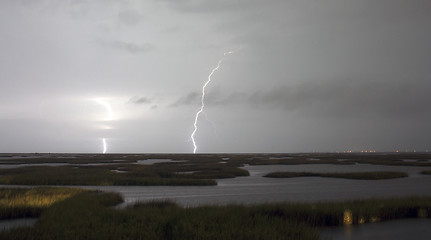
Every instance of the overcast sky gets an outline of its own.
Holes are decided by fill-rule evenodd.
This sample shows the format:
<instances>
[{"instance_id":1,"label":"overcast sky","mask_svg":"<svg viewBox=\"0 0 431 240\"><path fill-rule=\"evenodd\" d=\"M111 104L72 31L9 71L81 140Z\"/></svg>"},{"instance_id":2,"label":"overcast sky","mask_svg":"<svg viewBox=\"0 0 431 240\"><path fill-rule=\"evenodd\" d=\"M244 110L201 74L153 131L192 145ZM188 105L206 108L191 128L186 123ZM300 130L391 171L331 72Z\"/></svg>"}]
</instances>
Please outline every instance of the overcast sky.
<instances>
[{"instance_id":1,"label":"overcast sky","mask_svg":"<svg viewBox=\"0 0 431 240\"><path fill-rule=\"evenodd\" d=\"M102 152L105 137L108 153L133 152L193 152L191 136L195 114L199 110L202 86L219 60L223 61L207 87L204 114L200 115L196 134L197 152L293 152L363 150L390 151L398 150L423 151L431 147L431 1L427 0L211 0L155 0L151 1L113 0L0 0L0 152ZM235 53L224 56L229 50Z\"/></svg>"}]
</instances>

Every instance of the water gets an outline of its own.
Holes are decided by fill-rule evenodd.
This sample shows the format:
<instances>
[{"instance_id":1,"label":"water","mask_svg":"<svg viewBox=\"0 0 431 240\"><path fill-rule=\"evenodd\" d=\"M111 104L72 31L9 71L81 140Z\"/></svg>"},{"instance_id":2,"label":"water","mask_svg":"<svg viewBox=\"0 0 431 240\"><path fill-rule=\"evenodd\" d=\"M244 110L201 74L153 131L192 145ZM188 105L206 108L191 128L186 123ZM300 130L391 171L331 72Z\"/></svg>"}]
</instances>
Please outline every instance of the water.
<instances>
[{"instance_id":1,"label":"water","mask_svg":"<svg viewBox=\"0 0 431 240\"><path fill-rule=\"evenodd\" d=\"M233 203L250 204L287 201L296 202L306 202L335 201L381 197L426 196L431 196L431 176L419 174L420 172L431 167L382 166L372 165L340 165L315 164L311 165L286 165L246 166L245 168L250 172L250 176L230 179L218 179L218 186L83 186L82 188L119 192L125 199L123 206L137 202L169 199L183 206L193 206L211 204L229 204ZM403 171L409 174L408 178L384 180L354 180L316 177L306 177L282 179L261 177L272 171L297 171L330 172L391 171Z\"/></svg>"},{"instance_id":2,"label":"water","mask_svg":"<svg viewBox=\"0 0 431 240\"><path fill-rule=\"evenodd\" d=\"M0 164L0 169L6 169L24 167L43 167L41 166L55 167L66 166L75 165L77 164L61 163L31 163L27 164Z\"/></svg>"},{"instance_id":3,"label":"water","mask_svg":"<svg viewBox=\"0 0 431 240\"><path fill-rule=\"evenodd\" d=\"M34 225L37 221L37 218L19 218L21 219L5 220L0 220L0 231L3 231L8 230L13 228L22 227L30 227Z\"/></svg>"},{"instance_id":4,"label":"water","mask_svg":"<svg viewBox=\"0 0 431 240\"><path fill-rule=\"evenodd\" d=\"M218 186L211 186L199 187L195 186L185 187L160 186L142 187L95 187L102 190L121 192L126 201L121 207L138 202L154 200L170 199L183 206L195 206L209 204L229 204L233 203L248 204L289 201L294 202L312 202L349 200L382 197L431 196L431 176L419 174L423 171L431 167L425 167L385 166L369 165L327 165L315 164L309 165L251 166L244 167L250 172L250 176L231 179L218 179ZM431 234L431 219L404 219L386 222L334 228L326 228L321 231L321 239L345 240L368 239L390 240L407 239L428 239ZM264 178L263 175L275 171L300 171L323 172L350 172L373 171L403 171L409 174L408 178L384 180L355 180L313 177L307 177L284 179Z\"/></svg>"},{"instance_id":5,"label":"water","mask_svg":"<svg viewBox=\"0 0 431 240\"><path fill-rule=\"evenodd\" d=\"M361 240L365 239L370 240L370 239L383 240L402 240L406 239L425 240L430 239L431 233L431 219L403 219L399 220L394 220L385 222L366 224L360 225L329 228L325 228L320 231L320 240Z\"/></svg>"},{"instance_id":6,"label":"water","mask_svg":"<svg viewBox=\"0 0 431 240\"><path fill-rule=\"evenodd\" d=\"M279 165L247 166L243 167L250 172L250 176L230 179L218 179L218 186L76 186L81 188L102 190L121 193L125 200L123 206L134 203L155 200L171 200L183 206L214 205L237 203L244 204L251 204L288 201L293 202L310 202L333 201L373 198L381 197L431 196L431 176L419 173L424 170L430 170L431 167L391 166L370 165L366 164L352 165L306 164L304 165ZM409 173L409 178L382 180L354 180L330 178L312 177L288 178L284 179L270 178L264 178L263 175L276 171L299 171L322 172L350 172L373 171L400 171Z\"/></svg>"},{"instance_id":7,"label":"water","mask_svg":"<svg viewBox=\"0 0 431 240\"><path fill-rule=\"evenodd\" d=\"M288 201L293 202L310 202L335 201L384 197L431 196L431 176L419 174L424 170L430 170L431 167L385 166L361 164L354 165L306 164L308 165L279 165L249 166L243 167L250 172L250 176L230 179L220 179L217 186L77 186L81 188L118 192L122 194L125 200L121 207L138 202L169 199L183 206L194 206L210 204L216 205L236 203L245 204L251 204ZM405 219L394 221L346 227L330 228L322 230L322 239L428 239L431 234L431 219ZM305 177L284 179L266 178L261 176L276 171L341 172L382 171L400 171L409 173L409 178L383 180L355 180L313 177Z\"/></svg>"}]
</instances>

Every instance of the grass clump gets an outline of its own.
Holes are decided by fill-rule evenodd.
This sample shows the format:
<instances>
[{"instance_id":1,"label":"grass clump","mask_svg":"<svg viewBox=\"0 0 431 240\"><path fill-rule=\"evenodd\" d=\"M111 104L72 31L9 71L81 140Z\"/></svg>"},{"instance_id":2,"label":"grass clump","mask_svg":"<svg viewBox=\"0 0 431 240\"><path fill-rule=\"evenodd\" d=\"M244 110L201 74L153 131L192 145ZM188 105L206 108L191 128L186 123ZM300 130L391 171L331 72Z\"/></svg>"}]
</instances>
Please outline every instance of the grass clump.
<instances>
[{"instance_id":1,"label":"grass clump","mask_svg":"<svg viewBox=\"0 0 431 240\"><path fill-rule=\"evenodd\" d=\"M105 164L87 165L83 164L59 166L28 166L6 169L0 169L0 184L29 185L133 185L147 186L152 185L165 185L180 186L189 185L204 186L217 185L215 179L226 178L233 178L239 176L249 176L248 170L240 169L236 164L229 164L221 163L217 160L204 158L198 159L173 161L168 163L161 163L150 165L143 165L135 163L126 163L112 162ZM108 160L102 157L103 161Z\"/></svg>"},{"instance_id":2,"label":"grass clump","mask_svg":"<svg viewBox=\"0 0 431 240\"><path fill-rule=\"evenodd\" d=\"M312 203L289 203L256 205L257 211L262 211L269 215L277 216L286 219L302 222L314 227L337 226L346 224L346 215L348 215L352 224L358 224L397 219L406 218L431 217L431 198L421 197L412 197L408 198L380 199L359 200L342 202Z\"/></svg>"},{"instance_id":3,"label":"grass clump","mask_svg":"<svg viewBox=\"0 0 431 240\"><path fill-rule=\"evenodd\" d=\"M0 159L0 164L15 164L18 168L0 169L0 184L29 185L138 185L142 186L157 185L171 185L175 186L192 185L202 186L217 185L215 179L230 178L249 175L248 171L242 168L245 164L254 165L266 165L283 164L287 165L304 164L339 164L343 165L362 164L390 165L399 166L431 166L430 158L431 154L427 153L387 153L383 154L371 153L306 153L281 154L5 154L4 159ZM267 177L292 177L307 176L336 177L354 179L388 179L408 176L407 174L398 172L350 173L335 173L323 174L304 172L306 173L272 173ZM169 162L144 165L139 164L152 159L165 159ZM65 166L37 166L41 163L61 163ZM34 166L26 166L21 164L31 164ZM423 174L429 174L428 170Z\"/></svg>"},{"instance_id":4,"label":"grass clump","mask_svg":"<svg viewBox=\"0 0 431 240\"><path fill-rule=\"evenodd\" d=\"M94 185L98 186L111 185L138 185L142 186L153 185L199 185L203 186L210 185L216 185L215 181L211 179L196 179L177 177L167 177L162 171L155 171L150 167L138 165L109 165L105 166L94 166L76 167L70 166L52 167L48 166L38 167L25 167L0 170L0 184L28 185ZM120 173L112 171L119 169L126 171Z\"/></svg>"},{"instance_id":5,"label":"grass clump","mask_svg":"<svg viewBox=\"0 0 431 240\"><path fill-rule=\"evenodd\" d=\"M246 206L235 205L225 206L207 206L192 208L183 208L174 203L168 201L143 203L128 207L124 209L116 209L109 207L118 203L109 199L113 198L105 193L85 192L54 205L44 212L33 228L24 228L11 230L7 232L0 233L0 239L180 239L228 239L309 239L318 240L318 232L306 224L270 216L265 213L261 214Z\"/></svg>"},{"instance_id":6,"label":"grass clump","mask_svg":"<svg viewBox=\"0 0 431 240\"><path fill-rule=\"evenodd\" d=\"M325 173L303 172L277 172L269 173L263 177L278 178L284 178L305 177L319 177L342 178L348 179L365 180L377 180L390 179L408 177L408 174L403 172L379 171L374 172L360 172L338 173Z\"/></svg>"},{"instance_id":7,"label":"grass clump","mask_svg":"<svg viewBox=\"0 0 431 240\"><path fill-rule=\"evenodd\" d=\"M0 191L0 219L9 219L25 217L37 217L46 209L56 202L62 201L68 198L84 191L80 189L64 188L2 188Z\"/></svg>"},{"instance_id":8,"label":"grass clump","mask_svg":"<svg viewBox=\"0 0 431 240\"><path fill-rule=\"evenodd\" d=\"M75 195L63 201L55 203L44 212L34 227L17 229L0 233L0 239L150 239L256 239L300 239L315 240L319 239L317 227L336 226L347 224L356 224L402 218L431 217L431 198L420 197L414 198L360 200L356 201L325 203L278 203L250 205L203 206L190 208L181 207L171 201L140 203L121 209L114 209L113 206L121 202L121 198L118 194L86 191Z\"/></svg>"}]
</instances>

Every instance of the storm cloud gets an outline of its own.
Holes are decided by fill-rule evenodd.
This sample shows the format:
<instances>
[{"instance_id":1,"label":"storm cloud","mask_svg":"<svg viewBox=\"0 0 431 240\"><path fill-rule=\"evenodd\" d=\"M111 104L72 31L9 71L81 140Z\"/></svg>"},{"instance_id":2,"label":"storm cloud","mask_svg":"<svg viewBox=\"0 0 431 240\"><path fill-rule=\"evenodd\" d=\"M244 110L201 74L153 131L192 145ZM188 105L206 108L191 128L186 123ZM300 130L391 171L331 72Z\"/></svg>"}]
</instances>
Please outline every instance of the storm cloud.
<instances>
[{"instance_id":1,"label":"storm cloud","mask_svg":"<svg viewBox=\"0 0 431 240\"><path fill-rule=\"evenodd\" d=\"M392 151L396 148L423 150L431 149L430 127L431 115L431 98L428 92L431 87L431 30L431 0L332 0L206 1L200 0L126 1L66 1L40 0L36 1L0 1L0 84L0 141L0 151L100 152L100 139L105 138L111 148L107 152L191 152L190 137L195 115L200 106L202 85L222 57L223 61L206 90L204 117L198 121L199 128L196 134L200 152L283 152L359 150L369 148L380 151ZM226 56L223 52L242 49ZM106 117L110 110L113 118ZM212 132L216 127L218 137Z\"/></svg>"},{"instance_id":2,"label":"storm cloud","mask_svg":"<svg viewBox=\"0 0 431 240\"><path fill-rule=\"evenodd\" d=\"M224 93L219 90L212 91L208 91L204 103L210 107L220 105L226 106L233 105L246 105L253 108L276 108L285 111L294 111L306 114L317 115L325 115L337 117L346 117L364 114L370 114L378 116L393 117L399 117L407 115L411 117L421 117L431 115L431 95L427 92L431 87L431 83L427 81L408 81L396 83L378 81L362 80L354 81L348 80L314 81L308 83L292 85L282 85L269 89L262 89L258 91L250 92L242 92ZM193 92L182 97L170 106L178 107L184 105L195 105L200 104L200 99L201 95L197 92Z\"/></svg>"},{"instance_id":3,"label":"storm cloud","mask_svg":"<svg viewBox=\"0 0 431 240\"><path fill-rule=\"evenodd\" d=\"M139 105L144 104L151 104L152 102L152 100L146 97L140 97L136 96L129 99L130 104L131 103Z\"/></svg>"},{"instance_id":4,"label":"storm cloud","mask_svg":"<svg viewBox=\"0 0 431 240\"><path fill-rule=\"evenodd\" d=\"M378 116L395 117L401 117L407 115L411 117L417 117L430 116L431 104L431 95L427 93L431 86L431 83L424 81L418 81L395 83L365 80L359 81L345 81L340 80L320 83L316 82L294 86L280 86L272 90L255 92L245 99L248 103L254 107L265 107L269 106L274 107L281 108L287 111L294 111L305 112L312 115L325 115L337 117L346 116L352 116L364 114L370 114Z\"/></svg>"}]
</instances>

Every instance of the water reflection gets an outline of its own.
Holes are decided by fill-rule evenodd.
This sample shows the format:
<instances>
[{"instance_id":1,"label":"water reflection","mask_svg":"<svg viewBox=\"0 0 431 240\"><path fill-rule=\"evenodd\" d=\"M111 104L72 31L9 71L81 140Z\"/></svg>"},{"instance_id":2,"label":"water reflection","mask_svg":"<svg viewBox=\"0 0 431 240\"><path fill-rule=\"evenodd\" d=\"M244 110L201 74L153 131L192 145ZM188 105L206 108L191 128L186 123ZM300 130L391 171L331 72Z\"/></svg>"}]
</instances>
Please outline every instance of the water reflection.
<instances>
[{"instance_id":1,"label":"water reflection","mask_svg":"<svg viewBox=\"0 0 431 240\"><path fill-rule=\"evenodd\" d=\"M418 240L428 240L431 235L431 219L402 219L400 220L395 220L384 222L367 224L357 225L347 225L342 227L326 228L322 229L320 233L320 240L360 240L364 239L395 240L413 239Z\"/></svg>"},{"instance_id":2,"label":"water reflection","mask_svg":"<svg viewBox=\"0 0 431 240\"><path fill-rule=\"evenodd\" d=\"M249 204L286 201L295 202L312 202L349 200L382 197L431 196L431 176L419 173L424 170L431 170L431 167L391 166L367 165L342 165L320 164L307 164L305 165L277 165L249 166L243 167L250 172L250 176L230 179L218 179L218 186L75 186L82 188L118 192L122 194L125 200L123 206L137 202L145 201L170 199L184 206L193 206L211 204L229 204L234 203ZM299 171L322 172L349 172L372 171L402 171L410 174L407 178L380 180L357 180L311 177L290 178L286 179L266 178L261 176L273 171Z\"/></svg>"},{"instance_id":3,"label":"water reflection","mask_svg":"<svg viewBox=\"0 0 431 240\"><path fill-rule=\"evenodd\" d=\"M325 201L334 201L383 197L424 196L431 196L431 176L419 174L422 170L431 168L424 167L387 166L365 165L316 165L248 166L244 167L250 172L250 176L230 179L218 179L218 186L91 186L86 188L120 192L125 197L125 205L140 201L162 200L169 199L174 201L183 206L193 206L209 204L219 204L242 203L249 204L271 202L291 201L295 202L302 201L308 202ZM410 177L406 178L383 180L357 180L311 177L306 177L285 179L265 178L261 176L273 171L303 171L324 172L383 171L401 171L408 172Z\"/></svg>"},{"instance_id":4,"label":"water reflection","mask_svg":"<svg viewBox=\"0 0 431 240\"><path fill-rule=\"evenodd\" d=\"M0 231L3 231L8 230L13 228L22 227L30 227L34 225L37 221L37 218L23 218L19 219L5 220L0 220Z\"/></svg>"}]
</instances>

